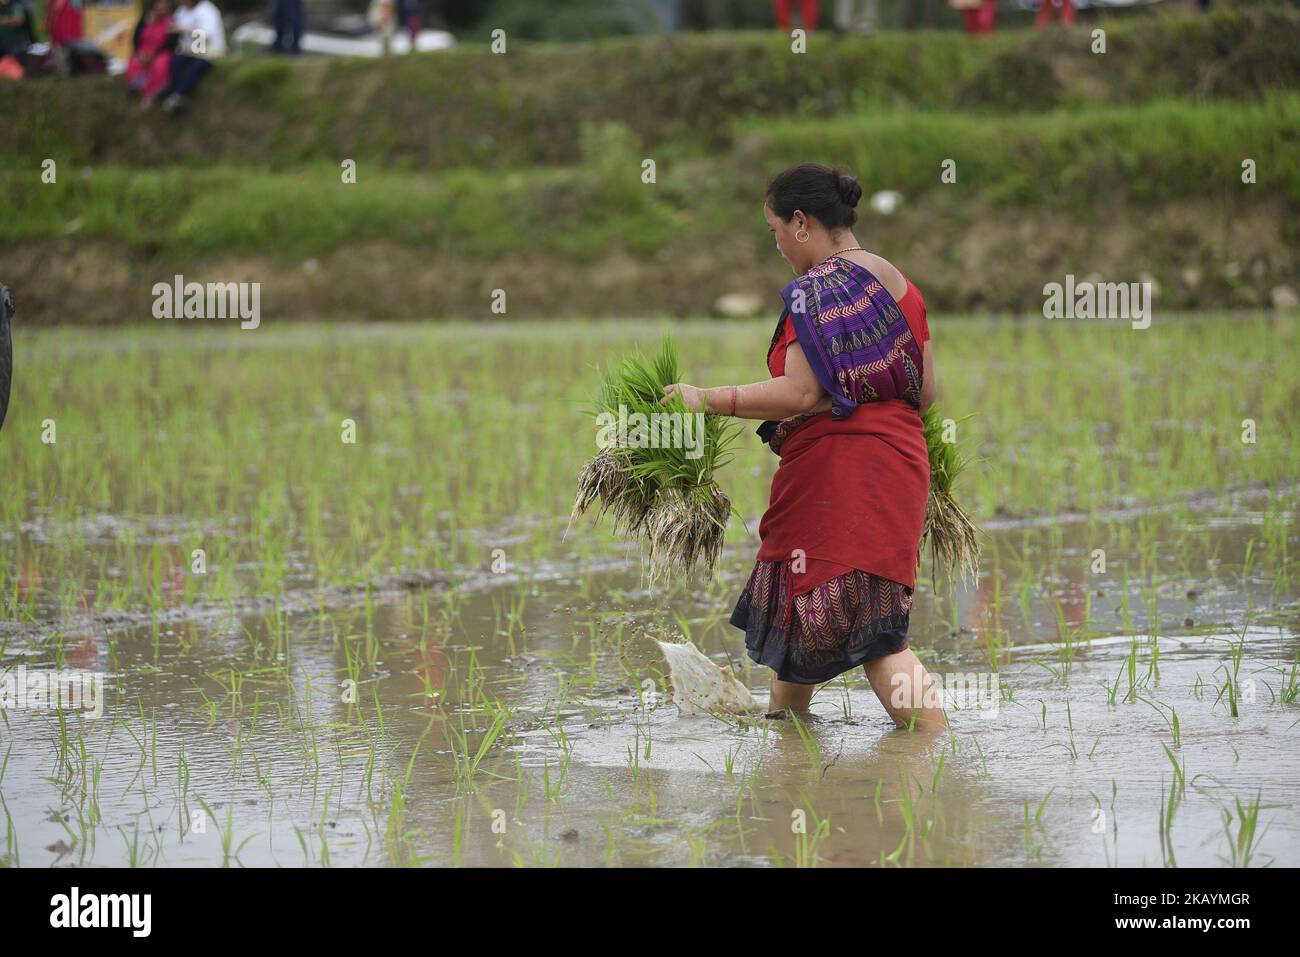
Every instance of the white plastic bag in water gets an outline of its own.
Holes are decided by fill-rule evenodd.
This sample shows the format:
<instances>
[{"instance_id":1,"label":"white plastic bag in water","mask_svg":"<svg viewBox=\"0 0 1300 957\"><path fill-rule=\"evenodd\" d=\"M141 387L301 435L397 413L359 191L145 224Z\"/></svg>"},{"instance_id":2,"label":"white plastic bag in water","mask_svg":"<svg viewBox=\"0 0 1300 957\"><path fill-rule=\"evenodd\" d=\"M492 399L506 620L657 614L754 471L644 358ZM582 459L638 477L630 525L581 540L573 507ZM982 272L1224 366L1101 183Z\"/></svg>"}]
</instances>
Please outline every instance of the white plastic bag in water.
<instances>
[{"instance_id":1,"label":"white plastic bag in water","mask_svg":"<svg viewBox=\"0 0 1300 957\"><path fill-rule=\"evenodd\" d=\"M682 714L693 714L722 712L736 714L761 710L761 706L746 687L733 674L729 665L720 668L698 650L692 642L672 643L659 641L659 645L669 665L669 676L673 691L673 700Z\"/></svg>"}]
</instances>

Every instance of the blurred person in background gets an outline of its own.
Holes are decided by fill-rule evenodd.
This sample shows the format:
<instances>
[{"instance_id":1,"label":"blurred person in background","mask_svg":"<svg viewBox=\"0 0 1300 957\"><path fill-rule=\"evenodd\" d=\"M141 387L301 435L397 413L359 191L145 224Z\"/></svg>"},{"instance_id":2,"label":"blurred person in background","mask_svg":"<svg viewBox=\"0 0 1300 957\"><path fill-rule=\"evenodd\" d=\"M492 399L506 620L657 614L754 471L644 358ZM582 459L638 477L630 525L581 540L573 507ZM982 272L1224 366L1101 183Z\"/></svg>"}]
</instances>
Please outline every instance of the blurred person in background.
<instances>
[{"instance_id":1,"label":"blurred person in background","mask_svg":"<svg viewBox=\"0 0 1300 957\"><path fill-rule=\"evenodd\" d=\"M170 0L153 0L152 4L146 8L135 28L132 41L132 52L125 75L130 90L140 93L142 107L147 109L169 84L174 38L172 31L172 13Z\"/></svg>"},{"instance_id":2,"label":"blurred person in background","mask_svg":"<svg viewBox=\"0 0 1300 957\"><path fill-rule=\"evenodd\" d=\"M950 7L963 11L966 32L971 35L976 35L990 33L994 31L997 8L996 0L950 0Z\"/></svg>"},{"instance_id":3,"label":"blurred person in background","mask_svg":"<svg viewBox=\"0 0 1300 957\"><path fill-rule=\"evenodd\" d=\"M276 34L271 49L276 52L291 54L298 54L300 50L301 38L304 28L302 0L273 0L272 9L272 21Z\"/></svg>"},{"instance_id":4,"label":"blurred person in background","mask_svg":"<svg viewBox=\"0 0 1300 957\"><path fill-rule=\"evenodd\" d=\"M872 34L876 32L878 21L878 0L836 0L834 11L834 20L837 30L847 33Z\"/></svg>"},{"instance_id":5,"label":"blurred person in background","mask_svg":"<svg viewBox=\"0 0 1300 957\"><path fill-rule=\"evenodd\" d=\"M819 20L820 5L819 0L799 0L801 25L807 34L815 31ZM773 0L773 7L777 25L781 30L788 33L792 30L791 11L791 0Z\"/></svg>"},{"instance_id":6,"label":"blurred person in background","mask_svg":"<svg viewBox=\"0 0 1300 957\"><path fill-rule=\"evenodd\" d=\"M45 24L50 36L51 46L60 47L72 41L82 39L84 27L83 20L82 0L51 0L46 11Z\"/></svg>"},{"instance_id":7,"label":"blurred person in background","mask_svg":"<svg viewBox=\"0 0 1300 957\"><path fill-rule=\"evenodd\" d=\"M0 58L15 56L23 52L35 42L31 13L20 0L0 0Z\"/></svg>"},{"instance_id":8,"label":"blurred person in background","mask_svg":"<svg viewBox=\"0 0 1300 957\"><path fill-rule=\"evenodd\" d=\"M367 20L370 25L380 37L382 46L382 52L386 56L390 53L391 41L396 29L397 11L397 0L371 0L367 12Z\"/></svg>"},{"instance_id":9,"label":"blurred person in background","mask_svg":"<svg viewBox=\"0 0 1300 957\"><path fill-rule=\"evenodd\" d=\"M398 0L398 16L400 21L410 32L412 53L415 49L416 39L422 27L419 0Z\"/></svg>"},{"instance_id":10,"label":"blurred person in background","mask_svg":"<svg viewBox=\"0 0 1300 957\"><path fill-rule=\"evenodd\" d=\"M169 94L163 105L165 110L172 112L180 108L190 97L200 81L211 68L213 61L225 54L225 41L224 28L220 12L210 0L182 0L172 19L172 33L177 35L176 49L171 62Z\"/></svg>"},{"instance_id":11,"label":"blurred person in background","mask_svg":"<svg viewBox=\"0 0 1300 957\"><path fill-rule=\"evenodd\" d=\"M1071 0L1041 0L1039 9L1034 25L1039 28L1046 28L1050 24L1053 17L1053 8L1059 6L1061 22L1067 26L1073 25L1075 21L1075 9Z\"/></svg>"}]
</instances>

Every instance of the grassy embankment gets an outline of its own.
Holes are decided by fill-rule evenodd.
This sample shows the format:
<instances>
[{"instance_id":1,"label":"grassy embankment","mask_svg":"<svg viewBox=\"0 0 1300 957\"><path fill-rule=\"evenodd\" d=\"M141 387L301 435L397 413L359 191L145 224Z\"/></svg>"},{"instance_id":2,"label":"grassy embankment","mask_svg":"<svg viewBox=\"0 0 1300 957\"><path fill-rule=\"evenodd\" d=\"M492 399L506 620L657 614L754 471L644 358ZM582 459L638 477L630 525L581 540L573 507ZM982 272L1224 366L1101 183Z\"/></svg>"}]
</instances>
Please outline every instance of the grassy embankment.
<instances>
[{"instance_id":1,"label":"grassy embankment","mask_svg":"<svg viewBox=\"0 0 1300 957\"><path fill-rule=\"evenodd\" d=\"M934 308L1034 309L1044 282L1068 272L1120 280L1155 277L1164 307L1267 305L1277 286L1297 285L1294 253L1300 182L1296 169L1300 16L1273 12L1133 21L1108 25L1108 53L1092 54L1085 31L1005 34L986 44L949 34L894 34L866 40L817 38L802 57L768 35L711 36L527 49L498 58L475 50L383 62L244 60L225 64L185 121L139 115L115 81L79 80L0 90L13 134L0 143L0 192L7 200L3 261L29 322L148 320L151 284L180 271L193 278L261 281L266 315L486 317L491 289L506 288L511 315L706 313L723 291L770 293L785 277L756 209L766 174L791 161L817 159L849 165L870 189L898 189L905 203L891 218L864 210L864 235L918 278ZM40 184L40 163L58 161L58 183ZM344 184L340 163L356 160L356 184ZM656 183L640 182L644 159L656 161ZM1242 161L1256 163L1257 183L1241 183ZM939 180L945 159L956 161L957 182Z\"/></svg>"}]
</instances>

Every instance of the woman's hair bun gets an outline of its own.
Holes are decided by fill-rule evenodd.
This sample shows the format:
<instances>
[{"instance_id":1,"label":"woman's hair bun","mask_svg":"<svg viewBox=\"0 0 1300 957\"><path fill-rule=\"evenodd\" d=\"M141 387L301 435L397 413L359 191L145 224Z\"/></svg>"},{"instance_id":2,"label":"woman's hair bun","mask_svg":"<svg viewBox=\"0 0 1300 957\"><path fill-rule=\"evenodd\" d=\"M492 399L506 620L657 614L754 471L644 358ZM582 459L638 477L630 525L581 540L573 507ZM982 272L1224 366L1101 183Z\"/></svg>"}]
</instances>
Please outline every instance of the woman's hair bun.
<instances>
[{"instance_id":1,"label":"woman's hair bun","mask_svg":"<svg viewBox=\"0 0 1300 957\"><path fill-rule=\"evenodd\" d=\"M852 208L856 207L863 193L862 187L854 176L836 173L837 189L845 204Z\"/></svg>"},{"instance_id":2,"label":"woman's hair bun","mask_svg":"<svg viewBox=\"0 0 1300 957\"><path fill-rule=\"evenodd\" d=\"M842 170L815 163L803 163L788 168L777 174L768 184L765 201L769 208L784 222L789 223L795 212L800 210L816 219L828 229L834 230L852 226L856 221L855 208L864 192L855 177Z\"/></svg>"}]
</instances>

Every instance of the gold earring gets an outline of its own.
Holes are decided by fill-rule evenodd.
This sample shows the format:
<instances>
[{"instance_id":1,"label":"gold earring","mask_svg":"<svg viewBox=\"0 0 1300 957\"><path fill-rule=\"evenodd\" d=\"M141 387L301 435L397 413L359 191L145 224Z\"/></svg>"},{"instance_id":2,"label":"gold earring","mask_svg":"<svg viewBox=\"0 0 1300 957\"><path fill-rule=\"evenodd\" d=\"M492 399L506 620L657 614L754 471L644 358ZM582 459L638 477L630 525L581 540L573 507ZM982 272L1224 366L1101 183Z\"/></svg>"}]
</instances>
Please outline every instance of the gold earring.
<instances>
[{"instance_id":1,"label":"gold earring","mask_svg":"<svg viewBox=\"0 0 1300 957\"><path fill-rule=\"evenodd\" d=\"M810 235L806 228L800 228L795 235L796 241L802 244L809 241ZM800 234L802 234L802 239L800 235Z\"/></svg>"}]
</instances>

